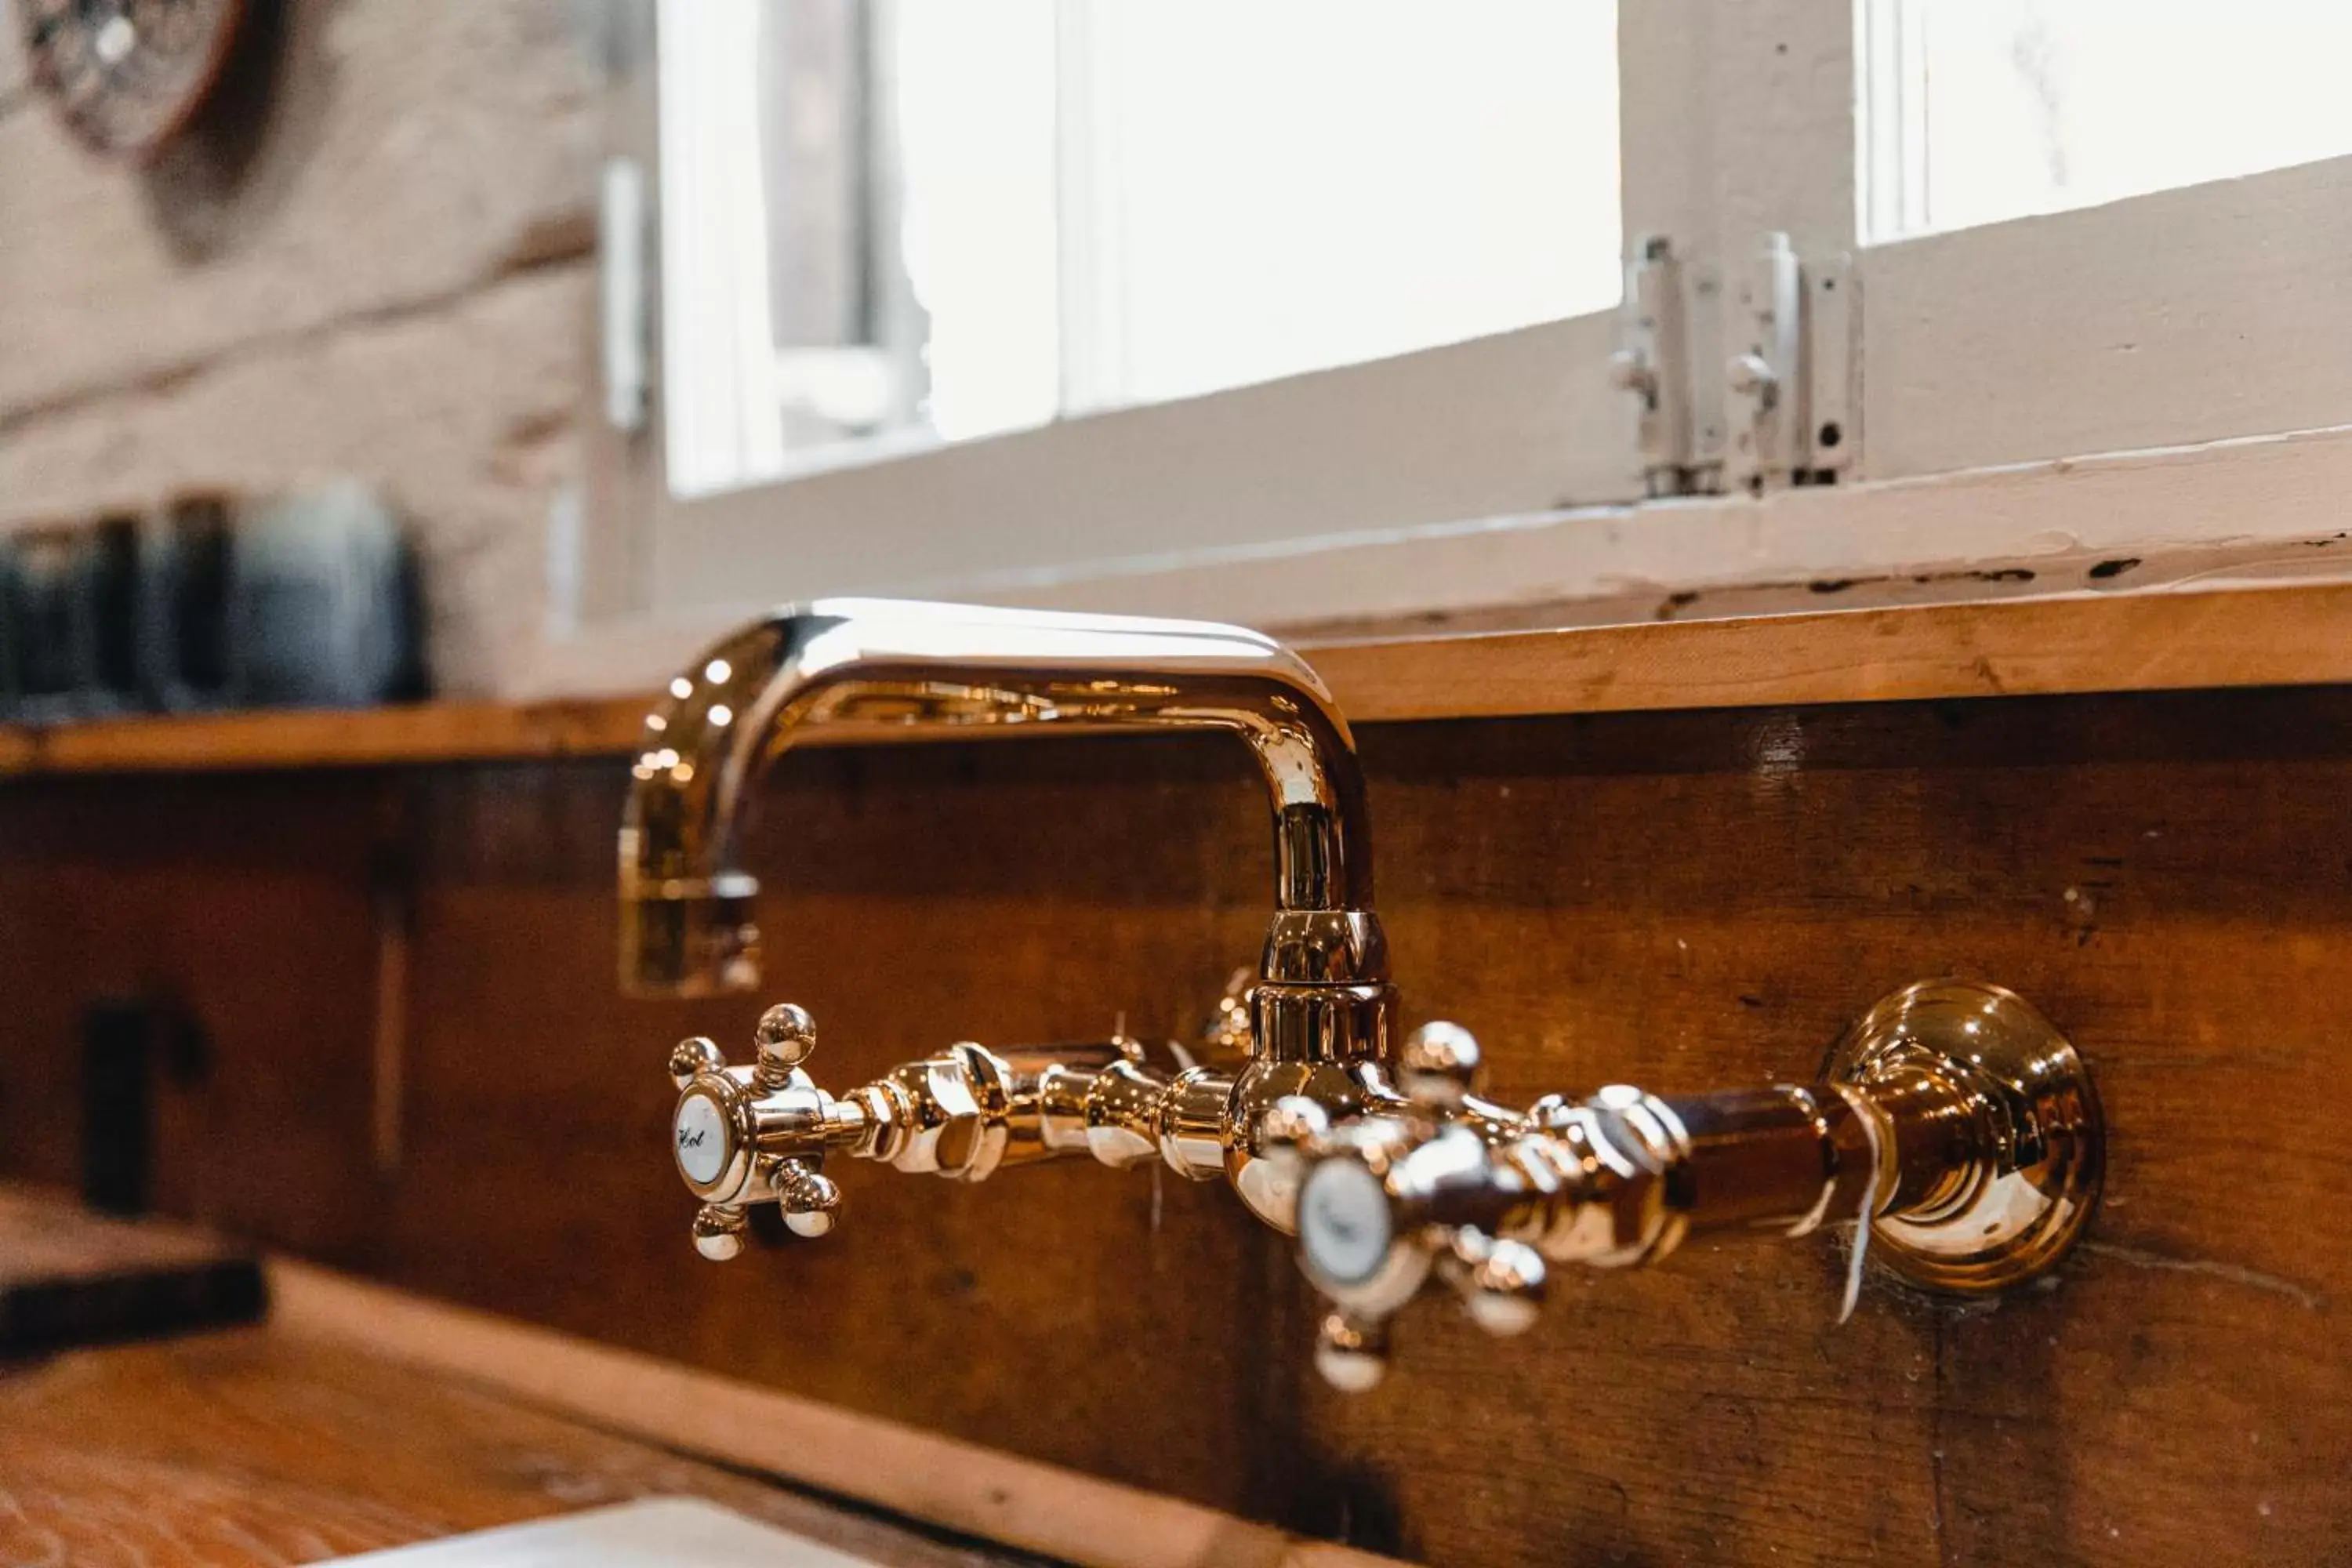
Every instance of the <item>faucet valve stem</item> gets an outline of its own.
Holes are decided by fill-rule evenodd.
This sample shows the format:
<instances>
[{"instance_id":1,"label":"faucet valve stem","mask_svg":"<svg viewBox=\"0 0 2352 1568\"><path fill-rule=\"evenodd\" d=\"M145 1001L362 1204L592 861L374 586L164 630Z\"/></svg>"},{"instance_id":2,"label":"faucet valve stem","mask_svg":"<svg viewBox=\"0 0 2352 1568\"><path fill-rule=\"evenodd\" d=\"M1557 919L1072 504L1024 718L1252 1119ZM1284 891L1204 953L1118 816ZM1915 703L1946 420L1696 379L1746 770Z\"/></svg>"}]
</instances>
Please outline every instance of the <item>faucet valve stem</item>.
<instances>
[{"instance_id":1,"label":"faucet valve stem","mask_svg":"<svg viewBox=\"0 0 2352 1568\"><path fill-rule=\"evenodd\" d=\"M1981 1295L2046 1270L2082 1231L2099 1191L2102 1141L2098 1107L2081 1058L2065 1037L2017 995L1995 986L1942 980L1912 985L1883 1000L1848 1033L1821 1081L1665 1100L1621 1084L1579 1102L1550 1095L1517 1113L1469 1098L1478 1047L1458 1026L1433 1023L1414 1035L1398 1058L1400 1100L1319 1131L1286 1100L1265 1118L1265 1132L1303 1163L1297 1203L1301 1266L1336 1309L1322 1323L1317 1364L1340 1388L1370 1387L1385 1324L1433 1279L1451 1287L1474 1321L1501 1336L1534 1326L1550 1266L1615 1268L1656 1263L1694 1231L1807 1234L1845 1218L1872 1226L1872 1255L1916 1286Z\"/></svg>"},{"instance_id":2,"label":"faucet valve stem","mask_svg":"<svg viewBox=\"0 0 2352 1568\"><path fill-rule=\"evenodd\" d=\"M754 1203L775 1202L793 1233L814 1238L832 1230L841 1204L840 1189L821 1170L827 1152L856 1146L870 1123L869 1108L855 1097L839 1100L817 1087L802 1067L815 1049L815 1025L804 1009L787 1004L768 1009L755 1031L756 1058L749 1067L730 1067L721 1049L707 1037L684 1040L669 1054L668 1073L681 1092L673 1121L673 1151L680 1174L702 1203L690 1229L697 1252L717 1262L740 1256L747 1229L746 1212Z\"/></svg>"},{"instance_id":3,"label":"faucet valve stem","mask_svg":"<svg viewBox=\"0 0 2352 1568\"><path fill-rule=\"evenodd\" d=\"M732 1067L710 1039L688 1038L671 1051L667 1068L680 1093L672 1130L678 1173L701 1204L692 1231L698 1252L718 1261L740 1255L750 1205L773 1201L790 1231L812 1239L832 1231L844 1199L824 1166L836 1153L966 1183L983 1181L1001 1170L1051 1159L1089 1157L1115 1166L1157 1160L1196 1180L1222 1173L1227 1155L1225 1128L1234 1077L1198 1066L1171 1075L1146 1063L1139 1044L1122 1036L1086 1043L991 1049L968 1041L905 1063L837 1097L816 1086L804 1068L816 1044L816 1026L805 1009L786 1003L769 1008L756 1026L754 1062ZM1322 1108L1300 1101L1318 1119Z\"/></svg>"}]
</instances>

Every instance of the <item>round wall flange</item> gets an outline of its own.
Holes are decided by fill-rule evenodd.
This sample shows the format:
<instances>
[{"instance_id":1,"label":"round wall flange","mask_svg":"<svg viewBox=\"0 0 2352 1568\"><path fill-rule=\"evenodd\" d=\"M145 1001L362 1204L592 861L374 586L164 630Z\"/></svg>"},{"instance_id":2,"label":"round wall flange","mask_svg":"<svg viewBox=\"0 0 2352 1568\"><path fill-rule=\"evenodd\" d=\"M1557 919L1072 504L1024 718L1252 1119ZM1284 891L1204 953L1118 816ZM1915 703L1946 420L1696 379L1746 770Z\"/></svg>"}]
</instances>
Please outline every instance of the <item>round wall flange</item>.
<instances>
[{"instance_id":1,"label":"round wall flange","mask_svg":"<svg viewBox=\"0 0 2352 1568\"><path fill-rule=\"evenodd\" d=\"M1826 1077L1864 1094L1927 1073L1953 1091L1955 1111L1970 1129L1971 1154L1928 1201L1884 1212L1873 1223L1870 1255L1915 1285L1938 1291L1981 1295L2013 1286L2054 1265L2077 1237L2095 1206L2103 1172L2103 1129L2100 1110L2086 1068L2070 1041L2022 998L1998 985L1948 979L1916 983L1883 999L1858 1021L1831 1054Z\"/></svg>"}]
</instances>

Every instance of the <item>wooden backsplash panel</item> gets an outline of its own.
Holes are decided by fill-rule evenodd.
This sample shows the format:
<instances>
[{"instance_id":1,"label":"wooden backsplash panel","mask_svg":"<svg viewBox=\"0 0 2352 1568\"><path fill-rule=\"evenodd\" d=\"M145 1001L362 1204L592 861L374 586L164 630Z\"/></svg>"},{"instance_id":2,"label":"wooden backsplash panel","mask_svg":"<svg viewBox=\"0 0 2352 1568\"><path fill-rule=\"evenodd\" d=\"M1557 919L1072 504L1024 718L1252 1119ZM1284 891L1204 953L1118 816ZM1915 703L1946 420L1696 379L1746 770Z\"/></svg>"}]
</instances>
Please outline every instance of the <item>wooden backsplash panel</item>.
<instances>
[{"instance_id":1,"label":"wooden backsplash panel","mask_svg":"<svg viewBox=\"0 0 2352 1568\"><path fill-rule=\"evenodd\" d=\"M1278 1349L1252 1331L1292 1283L1287 1259L1216 1188L1076 1164L971 1188L853 1164L842 1172L849 1205L835 1235L714 1267L693 1255L686 1228L693 1209L662 1153L675 1095L663 1064L682 1034L709 1032L740 1060L765 1000L794 998L820 1021L814 1073L837 1089L964 1037L998 1043L1106 1037L1123 1015L1137 1033L1191 1032L1235 964L1255 957L1270 894L1270 862L1244 760L1222 748L1055 744L796 758L780 772L751 854L778 891L766 921L772 997L680 1005L617 998L610 841L623 774L613 768L457 770L422 777L409 1162L385 1212L385 1277L1205 1501L1252 1500L1253 1456L1267 1427L1262 1363ZM1216 846L1238 840L1237 865L1202 874Z\"/></svg>"},{"instance_id":2,"label":"wooden backsplash panel","mask_svg":"<svg viewBox=\"0 0 2352 1568\"><path fill-rule=\"evenodd\" d=\"M614 997L609 840L623 775L609 764L457 768L331 779L18 785L0 795L0 901L12 971L45 979L44 1001L0 1024L0 1125L13 1135L58 1081L22 1070L20 1053L185 907L207 908L214 934L157 950L221 1035L222 1058L284 1065L201 1091L217 1143L173 1142L166 1191L277 1236L316 1222L238 1173L265 1131L308 1149L327 1202L362 1211L292 1239L392 1279L1164 1489L1449 1563L2317 1561L2352 1532L2352 1372L2332 1330L2352 1286L2352 1245L2332 1220L2352 1184L2352 1101L2336 999L2352 945L2352 691L2312 689L1374 727L1365 734L1384 911L1411 1016L1450 1016L1479 1033L1507 1099L1625 1078L1667 1092L1811 1074L1834 1032L1884 990L1954 969L2016 986L2069 1029L2094 1061L2113 1131L2108 1206L2053 1288L1965 1311L1871 1288L1851 1323L1834 1322L1843 1258L1831 1243L1698 1246L1653 1275L1567 1279L1527 1340L1487 1342L1433 1301L1407 1318L1390 1384L1342 1401L1304 1372L1310 1309L1282 1247L1217 1189L1072 1166L965 1188L852 1165L837 1234L714 1268L689 1254L687 1201L661 1156L667 1046L698 1030L740 1052L761 1001L657 1005ZM1214 742L1051 741L796 756L779 772L749 858L768 880L772 990L817 1014L820 1080L837 1086L958 1037L1008 1041L1184 1028L1262 931L1269 879L1263 813L1238 749ZM363 1036L372 1009L364 875L387 823L412 856L415 912L404 1165L387 1182L365 1175ZM19 938L60 897L76 935ZM309 1007L254 997L266 973ZM315 1104L289 1131L288 1083Z\"/></svg>"},{"instance_id":3,"label":"wooden backsplash panel","mask_svg":"<svg viewBox=\"0 0 2352 1568\"><path fill-rule=\"evenodd\" d=\"M385 781L362 776L89 780L0 791L0 1168L62 1188L79 1185L80 1167L80 1050L85 1006L97 1000L142 1000L183 1012L202 1028L195 1063L155 1062L153 1198L160 1208L350 1265L365 1260L375 1190L370 1173L368 1066L377 945L375 883L400 826Z\"/></svg>"},{"instance_id":4,"label":"wooden backsplash panel","mask_svg":"<svg viewBox=\"0 0 2352 1568\"><path fill-rule=\"evenodd\" d=\"M1572 1280L1528 1342L1498 1347L1429 1310L1411 1324L1392 1385L1356 1402L1315 1392L1308 1430L1334 1474L1363 1476L1410 1552L1528 1562L1575 1542L1603 1561L2033 1561L2309 1560L2352 1528L2339 1480L2352 1454L2351 1378L2331 1327L2352 1263L2319 1217L2344 1197L2352 1153L2333 979L2352 954L2352 706L2337 693L1788 711L1736 722L1677 716L1374 735L1389 928L1410 997L1480 1032L1507 1098L1622 1077L1668 1091L1814 1070L1833 1031L1880 993L1916 974L1969 971L2017 986L2065 1025L2094 1060L2113 1133L2108 1201L2087 1250L2053 1286L1989 1309L1935 1308L1874 1289L1851 1324L1834 1325L1841 1271L1831 1247L1706 1247L1648 1277Z\"/></svg>"}]
</instances>

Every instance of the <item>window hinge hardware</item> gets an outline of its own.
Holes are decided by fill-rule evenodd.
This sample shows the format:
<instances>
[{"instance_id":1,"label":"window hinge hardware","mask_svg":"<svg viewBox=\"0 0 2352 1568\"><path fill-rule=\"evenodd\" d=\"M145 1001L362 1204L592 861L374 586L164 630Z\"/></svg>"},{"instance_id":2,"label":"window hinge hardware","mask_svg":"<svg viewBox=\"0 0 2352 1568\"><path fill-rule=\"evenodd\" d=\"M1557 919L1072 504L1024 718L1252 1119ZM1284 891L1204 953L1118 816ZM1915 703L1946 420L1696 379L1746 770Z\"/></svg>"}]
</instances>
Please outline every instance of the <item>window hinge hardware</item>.
<instances>
[{"instance_id":1,"label":"window hinge hardware","mask_svg":"<svg viewBox=\"0 0 2352 1568\"><path fill-rule=\"evenodd\" d=\"M650 401L651 267L651 216L644 166L634 158L615 154L604 165L598 218L601 369L605 418L614 430L633 434L646 427Z\"/></svg>"},{"instance_id":2,"label":"window hinge hardware","mask_svg":"<svg viewBox=\"0 0 2352 1568\"><path fill-rule=\"evenodd\" d=\"M1619 347L1610 360L1611 383L1636 401L1635 446L1647 492L1654 496L1685 493L1696 488L1697 449L1695 437L1684 269L1668 236L1652 235L1638 240L1627 263Z\"/></svg>"},{"instance_id":3,"label":"window hinge hardware","mask_svg":"<svg viewBox=\"0 0 2352 1568\"><path fill-rule=\"evenodd\" d=\"M1862 414L1859 321L1862 304L1853 255L1840 250L1802 266L1808 324L1810 408L1810 461L1816 482L1845 473L1855 466L1861 452Z\"/></svg>"},{"instance_id":4,"label":"window hinge hardware","mask_svg":"<svg viewBox=\"0 0 2352 1568\"><path fill-rule=\"evenodd\" d=\"M1769 234L1738 269L1725 315L1726 479L1737 489L1830 481L1851 465L1858 446L1852 351L1855 304L1850 257L1841 254L1811 262L1801 261L1784 233Z\"/></svg>"}]
</instances>

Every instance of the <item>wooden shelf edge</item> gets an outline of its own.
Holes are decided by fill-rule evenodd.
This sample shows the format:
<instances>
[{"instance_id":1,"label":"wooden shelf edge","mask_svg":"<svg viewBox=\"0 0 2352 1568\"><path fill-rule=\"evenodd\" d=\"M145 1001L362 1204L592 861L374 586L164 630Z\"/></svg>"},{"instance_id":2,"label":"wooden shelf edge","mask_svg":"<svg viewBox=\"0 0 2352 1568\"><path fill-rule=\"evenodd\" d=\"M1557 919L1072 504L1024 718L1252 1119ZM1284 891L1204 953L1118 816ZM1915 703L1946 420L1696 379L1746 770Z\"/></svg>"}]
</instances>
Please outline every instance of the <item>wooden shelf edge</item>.
<instances>
[{"instance_id":1,"label":"wooden shelf edge","mask_svg":"<svg viewBox=\"0 0 2352 1568\"><path fill-rule=\"evenodd\" d=\"M2352 682L2352 583L2062 596L1357 643L1309 650L1349 719L1368 721L2326 684Z\"/></svg>"},{"instance_id":2,"label":"wooden shelf edge","mask_svg":"<svg viewBox=\"0 0 2352 1568\"><path fill-rule=\"evenodd\" d=\"M2352 682L2352 584L2086 595L1301 645L1352 721L1377 721ZM40 728L0 725L0 774L226 771L625 755L637 742L647 699L630 696L525 704L437 703L349 712L296 710L126 720Z\"/></svg>"},{"instance_id":3,"label":"wooden shelf edge","mask_svg":"<svg viewBox=\"0 0 2352 1568\"><path fill-rule=\"evenodd\" d=\"M331 1341L496 1390L505 1395L690 1455L753 1469L1064 1562L1141 1568L1197 1568L1244 1562L1267 1568L1402 1568L1392 1558L1297 1537L1199 1505L644 1355L357 1280L315 1266L277 1258L268 1263L272 1331Z\"/></svg>"},{"instance_id":4,"label":"wooden shelf edge","mask_svg":"<svg viewBox=\"0 0 2352 1568\"><path fill-rule=\"evenodd\" d=\"M634 696L515 705L492 702L437 702L357 710L277 710L212 715L155 716L43 726L0 725L0 774L228 771L560 758L619 754L635 743L648 704Z\"/></svg>"}]
</instances>

